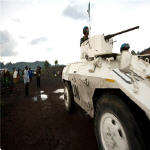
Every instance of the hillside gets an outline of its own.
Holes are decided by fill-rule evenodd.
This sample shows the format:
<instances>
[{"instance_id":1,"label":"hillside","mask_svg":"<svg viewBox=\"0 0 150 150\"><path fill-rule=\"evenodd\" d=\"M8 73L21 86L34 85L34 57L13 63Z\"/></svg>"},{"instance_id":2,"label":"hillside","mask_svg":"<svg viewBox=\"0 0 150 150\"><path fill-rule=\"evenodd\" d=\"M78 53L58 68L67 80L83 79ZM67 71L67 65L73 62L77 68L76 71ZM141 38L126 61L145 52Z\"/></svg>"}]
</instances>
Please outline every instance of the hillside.
<instances>
[{"instance_id":1,"label":"hillside","mask_svg":"<svg viewBox=\"0 0 150 150\"><path fill-rule=\"evenodd\" d=\"M8 70L12 70L13 68L22 69L26 66L30 67L32 69L36 69L36 68L38 65L42 67L44 66L44 61L37 61L33 62L23 62L11 63L11 62L6 64L5 66L1 61L0 64L0 69L7 68Z\"/></svg>"}]
</instances>

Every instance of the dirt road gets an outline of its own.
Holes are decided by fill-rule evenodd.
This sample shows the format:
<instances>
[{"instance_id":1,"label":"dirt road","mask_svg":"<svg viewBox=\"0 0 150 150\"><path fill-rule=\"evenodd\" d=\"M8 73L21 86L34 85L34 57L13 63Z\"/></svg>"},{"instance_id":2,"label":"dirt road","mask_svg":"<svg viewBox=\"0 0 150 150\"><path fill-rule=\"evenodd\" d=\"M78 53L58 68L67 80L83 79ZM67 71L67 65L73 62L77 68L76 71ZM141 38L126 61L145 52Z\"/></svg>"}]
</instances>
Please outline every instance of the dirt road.
<instances>
[{"instance_id":1,"label":"dirt road","mask_svg":"<svg viewBox=\"0 0 150 150\"><path fill-rule=\"evenodd\" d=\"M2 118L1 122L2 130L1 142L3 150L84 150L82 149L91 150L98 150L97 146L96 139L94 134L93 121L88 115L78 107L76 108L76 112L71 115L67 113L65 109L63 100L59 99L60 94L52 93L57 89L63 88L63 86L60 79L56 80L46 79L43 78L41 82L42 84L40 89L36 88L35 80L32 81L30 88L30 97L24 97L23 83L18 84L16 87L17 91L11 94L11 96L3 98L3 100L8 102L8 104L2 108ZM44 94L48 95L48 99L42 100L40 97L40 91L43 90Z\"/></svg>"}]
</instances>

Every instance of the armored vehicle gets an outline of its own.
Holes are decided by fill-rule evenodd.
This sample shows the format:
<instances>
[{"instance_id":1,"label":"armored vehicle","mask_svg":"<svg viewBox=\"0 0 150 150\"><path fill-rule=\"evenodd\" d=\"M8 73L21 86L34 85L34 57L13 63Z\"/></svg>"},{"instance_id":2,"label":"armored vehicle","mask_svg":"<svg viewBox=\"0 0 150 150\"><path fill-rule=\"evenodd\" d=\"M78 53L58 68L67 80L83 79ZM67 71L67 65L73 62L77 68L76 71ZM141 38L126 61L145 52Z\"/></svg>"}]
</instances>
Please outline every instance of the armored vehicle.
<instances>
[{"instance_id":1,"label":"armored vehicle","mask_svg":"<svg viewBox=\"0 0 150 150\"><path fill-rule=\"evenodd\" d=\"M141 150L150 149L149 139L150 131L150 64L137 56L132 54L127 50L123 51L119 54L115 53L112 53L113 43L113 37L120 34L139 28L139 26L114 34L106 35L98 35L91 37L86 41L82 43L81 48L81 61L69 64L65 67L63 71L62 78L64 82L64 91L65 107L68 112L73 112L74 108L74 104L76 103L88 113L94 120L95 135L96 135L99 150Z\"/></svg>"}]
</instances>

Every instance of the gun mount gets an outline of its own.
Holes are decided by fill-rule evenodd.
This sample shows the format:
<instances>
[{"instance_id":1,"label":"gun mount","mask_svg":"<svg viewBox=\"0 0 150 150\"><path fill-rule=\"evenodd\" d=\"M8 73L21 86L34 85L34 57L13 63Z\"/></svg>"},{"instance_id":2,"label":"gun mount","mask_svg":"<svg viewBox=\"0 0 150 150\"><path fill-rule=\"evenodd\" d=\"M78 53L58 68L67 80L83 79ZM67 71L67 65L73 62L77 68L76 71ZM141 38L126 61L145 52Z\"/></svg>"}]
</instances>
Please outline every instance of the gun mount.
<instances>
[{"instance_id":1,"label":"gun mount","mask_svg":"<svg viewBox=\"0 0 150 150\"><path fill-rule=\"evenodd\" d=\"M96 35L92 37L91 37L86 41L82 43L81 48L81 59L85 59L86 57L84 56L88 56L89 58L98 56L108 54L112 54L113 45L113 41L112 37L128 32L139 28L139 26L138 26L131 28L114 34L110 34L105 36L103 34L101 35Z\"/></svg>"},{"instance_id":2,"label":"gun mount","mask_svg":"<svg viewBox=\"0 0 150 150\"><path fill-rule=\"evenodd\" d=\"M129 32L136 29L139 29L139 26L138 26L125 30L122 31L114 34L111 34L104 36L105 40L108 40L113 37L124 33Z\"/></svg>"}]
</instances>

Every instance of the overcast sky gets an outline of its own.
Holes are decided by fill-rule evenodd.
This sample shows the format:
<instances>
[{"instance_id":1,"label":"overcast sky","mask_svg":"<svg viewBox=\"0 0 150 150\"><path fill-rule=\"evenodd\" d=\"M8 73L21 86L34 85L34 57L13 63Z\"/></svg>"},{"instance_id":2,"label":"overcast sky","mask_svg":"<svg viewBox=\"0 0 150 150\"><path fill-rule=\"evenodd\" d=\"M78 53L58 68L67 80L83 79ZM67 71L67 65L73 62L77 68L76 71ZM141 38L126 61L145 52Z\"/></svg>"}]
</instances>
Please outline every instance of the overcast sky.
<instances>
[{"instance_id":1,"label":"overcast sky","mask_svg":"<svg viewBox=\"0 0 150 150\"><path fill-rule=\"evenodd\" d=\"M79 42L82 35L82 28L86 25L88 25L88 16L87 12L88 4L89 0L0 0L0 61L7 63L7 62L30 61L32 62L37 60L41 61L48 60L52 65L57 58L60 64L65 64L80 60L80 49ZM121 44L126 42L130 44L131 50L140 51L146 48L150 47L150 40L149 36L150 32L150 23L149 19L150 11L150 0L91 0L91 36L101 34L105 34L114 33L139 25L140 29L116 37L113 39L118 41L114 45L113 52L119 52L120 46Z\"/></svg>"}]
</instances>

